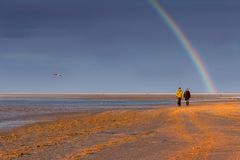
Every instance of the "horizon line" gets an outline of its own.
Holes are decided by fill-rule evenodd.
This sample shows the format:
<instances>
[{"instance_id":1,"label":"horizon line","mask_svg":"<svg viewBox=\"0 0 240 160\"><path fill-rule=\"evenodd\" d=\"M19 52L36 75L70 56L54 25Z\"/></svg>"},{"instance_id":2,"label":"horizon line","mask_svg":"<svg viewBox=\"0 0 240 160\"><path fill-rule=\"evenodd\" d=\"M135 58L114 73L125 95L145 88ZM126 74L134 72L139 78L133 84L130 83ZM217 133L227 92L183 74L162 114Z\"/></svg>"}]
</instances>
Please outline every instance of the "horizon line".
<instances>
[{"instance_id":1,"label":"horizon line","mask_svg":"<svg viewBox=\"0 0 240 160\"><path fill-rule=\"evenodd\" d=\"M149 94L150 95L171 94L175 94L175 92L15 92L1 93L0 91L0 95L24 95L28 94L39 95L43 94L48 95L46 94L53 95L60 95L64 94L69 95L67 94L78 95L92 95L94 94L105 95L103 94L108 95L145 95ZM239 92L206 92L191 92L191 94L240 94L240 90Z\"/></svg>"}]
</instances>

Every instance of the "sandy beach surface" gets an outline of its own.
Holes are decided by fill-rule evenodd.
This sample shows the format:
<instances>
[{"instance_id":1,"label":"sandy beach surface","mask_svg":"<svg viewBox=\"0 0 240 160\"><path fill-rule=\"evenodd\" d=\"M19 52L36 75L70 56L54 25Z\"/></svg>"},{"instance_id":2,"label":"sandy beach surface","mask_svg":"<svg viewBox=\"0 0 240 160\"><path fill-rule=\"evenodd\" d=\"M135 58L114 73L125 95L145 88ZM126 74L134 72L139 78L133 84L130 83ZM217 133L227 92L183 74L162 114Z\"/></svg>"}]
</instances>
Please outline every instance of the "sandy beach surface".
<instances>
[{"instance_id":1,"label":"sandy beach surface","mask_svg":"<svg viewBox=\"0 0 240 160\"><path fill-rule=\"evenodd\" d=\"M140 110L136 109L111 110L95 111L54 115L54 120L46 122L31 124L5 132L0 132L0 159L3 160L63 160L104 160L163 160L167 159L174 160L190 160L194 159L201 160L209 159L220 160L230 159L235 160L240 159L240 103L236 102L219 102L213 103L194 104L188 107L184 106L180 107L173 106L167 107L160 107L156 109L144 109Z\"/></svg>"}]
</instances>

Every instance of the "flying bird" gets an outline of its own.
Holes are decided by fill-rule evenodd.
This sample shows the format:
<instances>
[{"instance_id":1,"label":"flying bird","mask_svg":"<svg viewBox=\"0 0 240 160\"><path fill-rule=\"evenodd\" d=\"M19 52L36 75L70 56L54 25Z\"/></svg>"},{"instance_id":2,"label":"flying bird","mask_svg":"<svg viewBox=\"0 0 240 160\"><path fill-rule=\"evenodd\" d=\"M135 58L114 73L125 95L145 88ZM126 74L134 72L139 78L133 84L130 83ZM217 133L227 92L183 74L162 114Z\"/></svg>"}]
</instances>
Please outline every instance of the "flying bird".
<instances>
[{"instance_id":1,"label":"flying bird","mask_svg":"<svg viewBox=\"0 0 240 160\"><path fill-rule=\"evenodd\" d=\"M54 73L53 76L60 77L64 76L62 75L64 74Z\"/></svg>"}]
</instances>

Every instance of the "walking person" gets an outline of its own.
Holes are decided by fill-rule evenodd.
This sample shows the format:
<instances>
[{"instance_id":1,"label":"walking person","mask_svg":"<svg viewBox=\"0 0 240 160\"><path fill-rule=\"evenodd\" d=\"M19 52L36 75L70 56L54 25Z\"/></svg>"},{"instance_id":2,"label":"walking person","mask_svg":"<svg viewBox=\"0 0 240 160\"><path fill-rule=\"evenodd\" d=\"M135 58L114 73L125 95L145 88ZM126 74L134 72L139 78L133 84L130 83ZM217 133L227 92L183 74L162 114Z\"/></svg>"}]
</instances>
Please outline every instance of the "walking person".
<instances>
[{"instance_id":1,"label":"walking person","mask_svg":"<svg viewBox=\"0 0 240 160\"><path fill-rule=\"evenodd\" d=\"M180 86L176 92L177 102L178 106L181 106L181 101L183 97L183 92L181 88Z\"/></svg>"},{"instance_id":2,"label":"walking person","mask_svg":"<svg viewBox=\"0 0 240 160\"><path fill-rule=\"evenodd\" d=\"M189 89L188 87L184 93L184 97L186 102L187 107L189 104L189 99L191 98L191 94L189 90Z\"/></svg>"}]
</instances>

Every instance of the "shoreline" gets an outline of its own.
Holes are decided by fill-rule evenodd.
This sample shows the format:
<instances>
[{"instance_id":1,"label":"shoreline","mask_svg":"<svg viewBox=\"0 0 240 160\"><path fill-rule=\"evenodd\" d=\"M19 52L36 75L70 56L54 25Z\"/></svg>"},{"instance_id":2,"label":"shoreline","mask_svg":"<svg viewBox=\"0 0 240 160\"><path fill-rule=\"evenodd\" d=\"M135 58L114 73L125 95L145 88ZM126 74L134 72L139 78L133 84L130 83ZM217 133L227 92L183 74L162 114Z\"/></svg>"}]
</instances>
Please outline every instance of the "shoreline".
<instances>
[{"instance_id":1,"label":"shoreline","mask_svg":"<svg viewBox=\"0 0 240 160\"><path fill-rule=\"evenodd\" d=\"M137 105L130 106L126 105L114 106L89 106L91 107L86 106L80 107L75 110L70 109L72 108L65 107L63 111L61 107L54 107L54 110L52 107L48 107L44 106L41 114L41 106L38 108L33 107L29 106L16 106L12 107L10 106L1 108L0 111L3 112L7 110L12 109L14 110L16 108L16 112L23 112L24 110L25 115L21 115L21 113L19 116L10 118L0 121L0 133L10 131L14 129L19 128L33 124L41 123L44 122L53 121L60 117L69 116L77 114L88 113L95 113L107 111L112 110L110 111L132 110L154 110L163 108L168 107L166 108L178 107L177 105L169 104L163 104L159 105L154 104L150 105L141 105L137 106ZM236 103L239 101L231 99L226 100L212 99L205 99L207 100L190 101L191 105L191 106L195 106L207 104L222 103L220 102L229 103ZM185 104L185 100L183 100L182 103L182 107L187 107ZM34 111L34 113L28 113L29 111L30 110ZM50 109L50 111L47 110ZM8 109L5 108L10 108Z\"/></svg>"},{"instance_id":2,"label":"shoreline","mask_svg":"<svg viewBox=\"0 0 240 160\"><path fill-rule=\"evenodd\" d=\"M126 159L130 158L135 159L159 159L160 157L166 159L191 159L202 158L225 159L239 156L240 154L236 146L240 141L240 118L239 102L220 102L216 103L207 103L178 107L173 106L169 107L163 107L152 109L136 110L138 109L107 110L96 112L80 113L57 115L50 121L31 124L5 132L0 132L0 156L4 159L19 159L23 158L28 159L59 159L63 160L92 159Z\"/></svg>"},{"instance_id":3,"label":"shoreline","mask_svg":"<svg viewBox=\"0 0 240 160\"><path fill-rule=\"evenodd\" d=\"M123 106L103 106L85 107L81 107L76 110L72 110L70 107L68 110L67 106L64 110L60 111L55 109L59 108L57 107L54 109L50 108L52 107L47 107L43 106L45 111L39 113L39 108L35 108L30 106L21 108L20 110L18 106L15 112L25 111L24 112L25 115L21 115L0 121L0 133L3 132L7 132L17 128L19 128L34 124L52 121L56 120L58 118L66 116L68 117L73 115L85 113L95 113L107 111L111 110L112 111L131 110L135 111L140 110L154 110L163 108L167 108L178 107L177 105L169 104L165 104L157 105L153 104L153 105L127 106L129 105ZM237 101L230 100L226 101L222 100L207 100L205 101L194 101L196 102L190 101L190 105L195 106L207 104L211 104L223 102L226 103L232 103ZM9 110L5 108L15 109L15 107L2 107L0 111L7 110ZM185 102L183 99L182 106L183 107L188 107L186 106L185 106ZM29 111L27 110L32 110L35 112L33 113L28 113ZM51 111L48 111L48 109L52 109Z\"/></svg>"}]
</instances>

